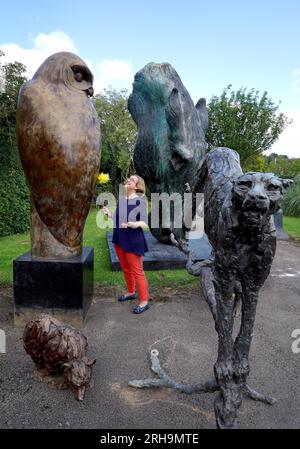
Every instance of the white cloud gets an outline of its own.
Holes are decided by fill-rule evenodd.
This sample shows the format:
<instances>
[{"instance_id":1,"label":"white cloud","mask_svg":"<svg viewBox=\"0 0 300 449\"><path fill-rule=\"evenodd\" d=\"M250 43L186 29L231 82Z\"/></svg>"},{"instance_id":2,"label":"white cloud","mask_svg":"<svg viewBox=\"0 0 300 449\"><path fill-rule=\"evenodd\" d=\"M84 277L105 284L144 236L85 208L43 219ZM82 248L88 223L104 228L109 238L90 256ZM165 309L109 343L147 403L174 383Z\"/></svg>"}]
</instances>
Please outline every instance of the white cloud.
<instances>
[{"instance_id":1,"label":"white cloud","mask_svg":"<svg viewBox=\"0 0 300 449\"><path fill-rule=\"evenodd\" d=\"M16 61L21 62L27 67L27 75L30 79L45 59L54 53L62 51L67 51L78 54L78 51L73 40L69 35L62 31L57 30L48 34L44 33L40 33L33 38L33 48L26 49L15 43L8 43L0 44L0 48L5 52L4 62L12 62ZM133 81L133 69L131 64L124 60L114 60L104 59L100 61L92 61L80 55L90 68L94 75L94 87L95 93L99 93L105 88L111 86L117 90L125 88L131 91L131 85Z\"/></svg>"},{"instance_id":2,"label":"white cloud","mask_svg":"<svg viewBox=\"0 0 300 449\"><path fill-rule=\"evenodd\" d=\"M39 33L34 39L34 44L37 49L43 52L48 54L52 54L58 51L65 51L76 52L77 50L76 46L75 46L73 41L67 34L62 31L55 31L49 34Z\"/></svg>"},{"instance_id":3,"label":"white cloud","mask_svg":"<svg viewBox=\"0 0 300 449\"><path fill-rule=\"evenodd\" d=\"M96 64L94 72L95 80L94 87L96 93L100 92L106 87L110 86L110 85L116 89L121 89L123 88L130 89L133 81L133 70L132 66L129 62L122 60L113 60L103 59L101 62Z\"/></svg>"},{"instance_id":4,"label":"white cloud","mask_svg":"<svg viewBox=\"0 0 300 449\"><path fill-rule=\"evenodd\" d=\"M131 66L128 62L124 61L114 60L110 60L104 59L102 62L97 64L97 67L100 72L103 79L110 80L115 80L117 79L122 80L126 80L130 79L132 72Z\"/></svg>"},{"instance_id":5,"label":"white cloud","mask_svg":"<svg viewBox=\"0 0 300 449\"><path fill-rule=\"evenodd\" d=\"M293 119L293 123L287 126L287 128L283 131L278 140L267 153L274 152L278 154L284 154L290 157L296 157L300 158L300 110L298 111L292 111L284 113L287 117Z\"/></svg>"},{"instance_id":6,"label":"white cloud","mask_svg":"<svg viewBox=\"0 0 300 449\"><path fill-rule=\"evenodd\" d=\"M45 59L54 53L62 51L67 51L75 53L78 51L72 39L67 34L62 31L54 31L48 34L40 33L33 39L34 48L26 49L14 43L0 44L0 48L5 52L4 62L12 62L16 61L21 62L27 67L27 75L30 79Z\"/></svg>"},{"instance_id":7,"label":"white cloud","mask_svg":"<svg viewBox=\"0 0 300 449\"><path fill-rule=\"evenodd\" d=\"M293 80L292 83L292 91L295 93L300 93L300 68L297 68L293 70L292 75Z\"/></svg>"}]
</instances>

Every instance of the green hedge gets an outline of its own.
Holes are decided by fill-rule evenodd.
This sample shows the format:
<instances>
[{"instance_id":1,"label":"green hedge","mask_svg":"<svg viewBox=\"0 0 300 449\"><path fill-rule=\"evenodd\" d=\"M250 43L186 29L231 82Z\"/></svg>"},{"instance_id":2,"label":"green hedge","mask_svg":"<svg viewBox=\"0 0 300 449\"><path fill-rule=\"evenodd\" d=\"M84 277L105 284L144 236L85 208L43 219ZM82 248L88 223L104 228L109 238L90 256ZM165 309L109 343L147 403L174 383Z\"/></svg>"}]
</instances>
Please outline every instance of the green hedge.
<instances>
[{"instance_id":1,"label":"green hedge","mask_svg":"<svg viewBox=\"0 0 300 449\"><path fill-rule=\"evenodd\" d=\"M11 154L6 158L1 157L0 172L0 236L4 236L28 231L30 223L30 213L29 192L27 187L24 173L16 150L15 148L11 150ZM4 151L1 151L3 157Z\"/></svg>"}]
</instances>

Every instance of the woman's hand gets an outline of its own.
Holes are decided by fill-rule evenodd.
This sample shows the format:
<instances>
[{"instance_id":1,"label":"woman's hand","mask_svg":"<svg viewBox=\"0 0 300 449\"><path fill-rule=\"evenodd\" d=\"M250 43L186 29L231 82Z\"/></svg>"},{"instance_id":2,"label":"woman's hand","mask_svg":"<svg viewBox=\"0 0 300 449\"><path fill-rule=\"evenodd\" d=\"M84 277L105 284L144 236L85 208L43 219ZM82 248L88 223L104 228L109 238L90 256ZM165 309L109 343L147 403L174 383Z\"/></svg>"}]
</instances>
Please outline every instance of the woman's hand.
<instances>
[{"instance_id":1,"label":"woman's hand","mask_svg":"<svg viewBox=\"0 0 300 449\"><path fill-rule=\"evenodd\" d=\"M136 229L139 227L140 227L140 226L139 222L127 222L127 227L131 228Z\"/></svg>"},{"instance_id":2,"label":"woman's hand","mask_svg":"<svg viewBox=\"0 0 300 449\"><path fill-rule=\"evenodd\" d=\"M110 217L111 219L112 215L112 214L110 210L105 206L103 206L100 210L102 213Z\"/></svg>"},{"instance_id":3,"label":"woman's hand","mask_svg":"<svg viewBox=\"0 0 300 449\"><path fill-rule=\"evenodd\" d=\"M136 221L138 222L131 222L123 223L121 224L121 228L129 228L136 229L140 227L143 228L147 227L147 224L145 222L141 221Z\"/></svg>"}]
</instances>

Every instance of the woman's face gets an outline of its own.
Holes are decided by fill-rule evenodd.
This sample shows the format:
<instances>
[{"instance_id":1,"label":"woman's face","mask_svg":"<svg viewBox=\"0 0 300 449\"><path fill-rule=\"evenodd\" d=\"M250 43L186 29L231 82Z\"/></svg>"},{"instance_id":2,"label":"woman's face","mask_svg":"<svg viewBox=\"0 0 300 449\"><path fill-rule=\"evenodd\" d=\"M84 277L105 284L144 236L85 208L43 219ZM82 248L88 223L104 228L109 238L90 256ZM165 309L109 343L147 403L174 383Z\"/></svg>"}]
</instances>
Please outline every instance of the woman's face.
<instances>
[{"instance_id":1,"label":"woman's face","mask_svg":"<svg viewBox=\"0 0 300 449\"><path fill-rule=\"evenodd\" d=\"M132 175L125 181L124 185L127 190L135 190L137 189L136 185L137 187L138 178L136 176Z\"/></svg>"}]
</instances>

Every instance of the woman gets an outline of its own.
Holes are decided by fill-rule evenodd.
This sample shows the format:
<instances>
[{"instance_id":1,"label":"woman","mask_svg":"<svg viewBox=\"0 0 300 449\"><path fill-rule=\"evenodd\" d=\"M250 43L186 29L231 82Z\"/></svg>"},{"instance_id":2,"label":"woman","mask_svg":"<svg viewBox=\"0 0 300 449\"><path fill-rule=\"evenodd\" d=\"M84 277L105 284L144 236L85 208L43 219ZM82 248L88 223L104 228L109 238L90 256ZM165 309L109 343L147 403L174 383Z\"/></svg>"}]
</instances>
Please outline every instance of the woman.
<instances>
[{"instance_id":1,"label":"woman","mask_svg":"<svg viewBox=\"0 0 300 449\"><path fill-rule=\"evenodd\" d=\"M135 287L137 287L140 304L133 308L133 312L137 314L144 313L149 307L149 298L148 285L143 268L143 256L149 249L144 235L143 228L147 227L147 205L143 196L145 193L145 184L143 179L137 175L132 175L125 181L124 185L126 192L125 198L121 198L117 206L114 216L114 227L112 240L122 268L127 288L127 293L120 296L117 301L122 302L131 300L136 298ZM101 210L112 218L112 213L104 206Z\"/></svg>"}]
</instances>

